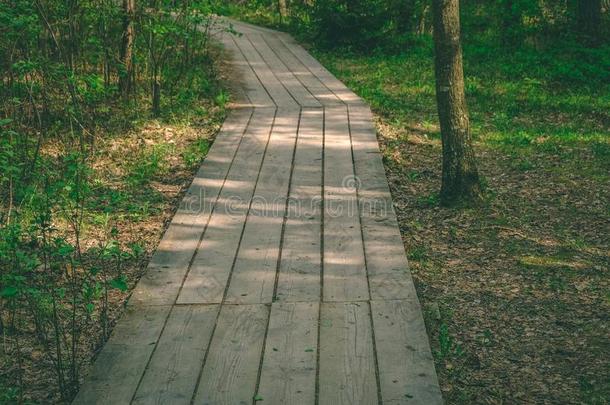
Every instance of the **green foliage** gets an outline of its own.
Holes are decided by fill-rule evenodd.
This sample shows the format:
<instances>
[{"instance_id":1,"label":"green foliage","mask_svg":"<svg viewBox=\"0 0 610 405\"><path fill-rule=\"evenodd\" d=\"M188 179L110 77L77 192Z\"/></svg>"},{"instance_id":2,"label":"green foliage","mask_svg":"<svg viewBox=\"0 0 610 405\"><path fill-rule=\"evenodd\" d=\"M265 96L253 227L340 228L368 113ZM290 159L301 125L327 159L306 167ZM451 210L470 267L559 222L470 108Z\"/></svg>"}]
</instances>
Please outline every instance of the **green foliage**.
<instances>
[{"instance_id":1,"label":"green foliage","mask_svg":"<svg viewBox=\"0 0 610 405\"><path fill-rule=\"evenodd\" d=\"M18 388L9 386L0 385L0 403L5 404L12 404L19 403L19 399L20 397Z\"/></svg>"},{"instance_id":2,"label":"green foliage","mask_svg":"<svg viewBox=\"0 0 610 405\"><path fill-rule=\"evenodd\" d=\"M456 343L453 337L449 332L447 324L440 324L439 333L439 350L437 354L437 358L442 360L460 357L463 355L463 351L460 345Z\"/></svg>"},{"instance_id":3,"label":"green foliage","mask_svg":"<svg viewBox=\"0 0 610 405\"><path fill-rule=\"evenodd\" d=\"M419 36L432 34L431 3L425 0L331 0L317 1L295 0L288 2L288 19L280 19L277 0L242 1L213 2L213 9L220 14L229 15L255 23L288 30L312 42L319 48L346 48L366 53L373 49L383 49L387 51L400 52L409 47ZM580 44L589 43L583 40L576 10L576 1L560 2L520 0L493 0L486 2L460 2L461 7L463 34L466 42L482 41L504 47L518 49L524 44L533 45L537 48L544 48L557 42L574 41ZM607 11L602 17L602 29L594 43L607 44L610 18Z\"/></svg>"},{"instance_id":4,"label":"green foliage","mask_svg":"<svg viewBox=\"0 0 610 405\"><path fill-rule=\"evenodd\" d=\"M210 145L209 141L206 139L199 139L188 148L182 155L183 160L188 169L195 169L199 165L203 158L207 155Z\"/></svg>"},{"instance_id":5,"label":"green foliage","mask_svg":"<svg viewBox=\"0 0 610 405\"><path fill-rule=\"evenodd\" d=\"M311 12L311 25L315 28L314 38L321 44L325 46L341 46L350 45L366 47L377 44L387 34L389 21L387 17L387 1L383 0L330 0L321 2L315 2Z\"/></svg>"},{"instance_id":6,"label":"green foliage","mask_svg":"<svg viewBox=\"0 0 610 405\"><path fill-rule=\"evenodd\" d=\"M261 0L239 1L213 0L210 3L212 8L217 14L222 15L239 16L245 20L265 26L274 27L279 27L280 23L279 12L277 0Z\"/></svg>"},{"instance_id":7,"label":"green foliage","mask_svg":"<svg viewBox=\"0 0 610 405\"><path fill-rule=\"evenodd\" d=\"M133 21L135 31L133 89L126 97L119 97L118 80L126 75L125 62L120 59L125 14L121 2L86 0L71 2L55 0L0 0L0 161L0 325L4 338L4 353L13 372L6 375L0 386L0 402L24 402L22 397L27 390L19 377L24 373L24 340L44 349L44 365L53 365L61 400L68 402L78 387L83 348L101 343L110 333L109 295L125 294L133 283L125 272L126 265L142 259L144 252L139 244L123 245L113 224L124 218L136 221L158 211L159 194L147 185L168 170L166 155L171 151L169 144L141 147L139 155L121 166L126 170L117 187L100 182L92 163L100 143L150 119L153 96L150 84L159 83L159 119L180 119L194 113L210 118L201 101L224 107L229 98L219 87L209 45L211 2L203 0L176 5L172 1L139 2ZM191 168L203 159L209 145L202 139L184 153L185 162ZM86 231L95 229L96 239L83 242Z\"/></svg>"},{"instance_id":8,"label":"green foliage","mask_svg":"<svg viewBox=\"0 0 610 405\"><path fill-rule=\"evenodd\" d=\"M520 170L526 171L533 163L525 161L526 153L542 153L556 155L569 159L583 147L590 151L600 169L607 165L608 125L610 106L610 76L604 70L610 51L609 46L592 49L583 48L576 52L570 43L558 44L544 51L525 46L517 50L507 51L490 43L465 44L464 54L466 90L471 120L471 126L475 139L514 155L516 164L521 159ZM433 53L430 38L423 38L402 54L393 54L379 51L366 55L328 51L316 51L316 56L355 91L367 100L380 115L397 127L419 126L430 138L438 138L437 115L434 82ZM582 59L582 55L587 53L599 55L598 59ZM586 80L582 78L581 69L587 69ZM561 46L566 46L567 51L561 52ZM564 67L579 65L573 69Z\"/></svg>"},{"instance_id":9,"label":"green foliage","mask_svg":"<svg viewBox=\"0 0 610 405\"><path fill-rule=\"evenodd\" d=\"M127 178L129 184L133 186L141 186L147 184L157 176L167 169L165 157L168 151L166 146L162 145L156 145L152 147L143 149L140 155L128 163L129 172Z\"/></svg>"}]
</instances>

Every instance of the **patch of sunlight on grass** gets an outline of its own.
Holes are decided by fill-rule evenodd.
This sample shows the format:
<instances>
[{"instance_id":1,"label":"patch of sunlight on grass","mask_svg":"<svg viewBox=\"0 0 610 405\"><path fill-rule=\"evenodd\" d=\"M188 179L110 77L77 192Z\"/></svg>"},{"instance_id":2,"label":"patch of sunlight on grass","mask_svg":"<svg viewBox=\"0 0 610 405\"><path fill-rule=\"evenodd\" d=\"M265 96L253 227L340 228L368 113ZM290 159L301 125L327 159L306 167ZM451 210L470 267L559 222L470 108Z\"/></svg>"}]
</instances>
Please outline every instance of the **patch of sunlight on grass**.
<instances>
[{"instance_id":1,"label":"patch of sunlight on grass","mask_svg":"<svg viewBox=\"0 0 610 405\"><path fill-rule=\"evenodd\" d=\"M563 269L568 268L576 270L577 269L583 269L586 265L577 261L571 260L567 260L567 258L562 258L550 256L540 256L530 255L528 256L523 256L519 258L518 262L522 265L530 267L542 268L551 269Z\"/></svg>"}]
</instances>

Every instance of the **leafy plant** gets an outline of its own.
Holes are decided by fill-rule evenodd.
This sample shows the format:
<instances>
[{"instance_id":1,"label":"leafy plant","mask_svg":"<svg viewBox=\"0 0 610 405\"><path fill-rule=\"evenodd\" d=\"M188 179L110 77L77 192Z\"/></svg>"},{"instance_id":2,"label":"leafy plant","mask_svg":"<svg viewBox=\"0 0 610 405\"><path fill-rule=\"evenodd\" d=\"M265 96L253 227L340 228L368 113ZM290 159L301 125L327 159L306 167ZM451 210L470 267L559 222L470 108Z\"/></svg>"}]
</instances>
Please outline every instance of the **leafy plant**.
<instances>
[{"instance_id":1,"label":"leafy plant","mask_svg":"<svg viewBox=\"0 0 610 405\"><path fill-rule=\"evenodd\" d=\"M186 111L202 111L202 102L225 104L228 98L219 88L209 46L211 5L208 1L197 1L177 7L172 1L138 3L132 22L134 27L132 90L127 97L118 97L121 83L127 73L125 61L118 58L124 37L124 12L120 2L86 0L75 2L51 0L0 0L0 68L2 79L0 90L0 329L4 335L3 358L9 364L1 386L15 387L0 391L0 402L23 402L29 388L23 378L30 367L26 350L34 345L42 354L41 365L52 365L57 387L48 391L60 395L55 401L69 402L79 385L81 364L92 346L101 344L110 334L110 298L126 294L133 282L124 269L131 263L142 259L145 250L139 243L123 244L115 224L122 220L136 221L160 210L159 197L145 185L167 171L166 155L171 151L169 146L154 145L141 148L137 156L121 156L124 178L117 179L118 185L100 181L94 160L110 138L151 119L151 110L162 120L183 117ZM193 166L202 159L209 145L201 140L185 152L185 161ZM136 200L134 195L147 197Z\"/></svg>"},{"instance_id":2,"label":"leafy plant","mask_svg":"<svg viewBox=\"0 0 610 405\"><path fill-rule=\"evenodd\" d=\"M463 356L463 351L460 345L456 343L454 339L450 334L447 325L443 323L439 328L439 350L436 356L440 359L457 358Z\"/></svg>"}]
</instances>

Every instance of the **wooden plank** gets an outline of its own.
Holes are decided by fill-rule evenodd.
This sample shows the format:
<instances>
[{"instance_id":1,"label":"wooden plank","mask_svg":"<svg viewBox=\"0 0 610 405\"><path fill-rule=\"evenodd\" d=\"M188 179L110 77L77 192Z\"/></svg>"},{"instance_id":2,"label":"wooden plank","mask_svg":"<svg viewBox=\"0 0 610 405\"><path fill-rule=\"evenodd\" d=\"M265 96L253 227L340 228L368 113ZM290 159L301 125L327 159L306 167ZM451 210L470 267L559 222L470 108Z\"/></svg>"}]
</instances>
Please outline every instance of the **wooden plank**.
<instances>
[{"instance_id":1,"label":"wooden plank","mask_svg":"<svg viewBox=\"0 0 610 405\"><path fill-rule=\"evenodd\" d=\"M284 236L278 280L276 300L291 302L298 301L316 301L320 300L321 242L321 198L323 131L323 111L316 109L304 109L302 113L298 139L295 153L294 166Z\"/></svg>"},{"instance_id":2,"label":"wooden plank","mask_svg":"<svg viewBox=\"0 0 610 405\"><path fill-rule=\"evenodd\" d=\"M295 56L298 59L333 93L346 104L362 104L364 103L354 92L349 89L326 69L289 35L285 34L278 34L278 37L283 41L286 46Z\"/></svg>"},{"instance_id":3,"label":"wooden plank","mask_svg":"<svg viewBox=\"0 0 610 405\"><path fill-rule=\"evenodd\" d=\"M394 301L371 301L379 370L381 395L385 404L422 404L431 405L443 403L420 307L417 301L407 300L398 300Z\"/></svg>"},{"instance_id":4,"label":"wooden plank","mask_svg":"<svg viewBox=\"0 0 610 405\"><path fill-rule=\"evenodd\" d=\"M372 120L372 115L368 107L359 107L349 106L350 124L356 174L359 179L359 202L370 289L371 299L418 299L408 266L404 247L395 215L391 196Z\"/></svg>"},{"instance_id":5,"label":"wooden plank","mask_svg":"<svg viewBox=\"0 0 610 405\"><path fill-rule=\"evenodd\" d=\"M233 25L234 29L239 32L243 32L259 34L267 33L268 34L275 34L279 31L251 24L246 22L230 18L224 17L220 18L226 22Z\"/></svg>"},{"instance_id":6,"label":"wooden plank","mask_svg":"<svg viewBox=\"0 0 610 405\"><path fill-rule=\"evenodd\" d=\"M258 372L269 314L269 305L224 305L221 309L216 329L209 349L209 353L200 380L198 390L194 399L194 404L251 404L255 394Z\"/></svg>"},{"instance_id":7,"label":"wooden plank","mask_svg":"<svg viewBox=\"0 0 610 405\"><path fill-rule=\"evenodd\" d=\"M237 153L219 197L216 207L212 215L204 236L178 298L177 302L181 304L208 303L221 303L232 266L239 244L249 205L255 186L274 118L274 109L255 109L252 119Z\"/></svg>"},{"instance_id":8,"label":"wooden plank","mask_svg":"<svg viewBox=\"0 0 610 405\"><path fill-rule=\"evenodd\" d=\"M130 299L131 304L156 305L168 305L174 303L191 260L196 251L199 240L206 227L217 198L237 150L252 113L252 109L238 109L231 112L213 144L206 158L194 179L149 263L146 272L135 288Z\"/></svg>"},{"instance_id":9,"label":"wooden plank","mask_svg":"<svg viewBox=\"0 0 610 405\"><path fill-rule=\"evenodd\" d=\"M378 400L372 332L370 319L369 304L363 303L322 303L320 326L319 393L319 405L362 404L377 404Z\"/></svg>"},{"instance_id":10,"label":"wooden plank","mask_svg":"<svg viewBox=\"0 0 610 405\"><path fill-rule=\"evenodd\" d=\"M258 107L275 106L275 104L249 64L247 60L236 43L233 33L223 32L220 37L221 42L225 48L231 55L230 62L238 74L239 86L246 95L250 105L254 107Z\"/></svg>"},{"instance_id":11,"label":"wooden plank","mask_svg":"<svg viewBox=\"0 0 610 405\"><path fill-rule=\"evenodd\" d=\"M314 404L316 393L316 367L319 303L277 303L272 305L270 321L262 366L258 395L264 403L279 404Z\"/></svg>"},{"instance_id":12,"label":"wooden plank","mask_svg":"<svg viewBox=\"0 0 610 405\"><path fill-rule=\"evenodd\" d=\"M289 111L280 110L276 118L262 166L240 246L225 301L229 303L271 303L274 291L282 230L288 194L292 162L300 115L299 110Z\"/></svg>"},{"instance_id":13,"label":"wooden plank","mask_svg":"<svg viewBox=\"0 0 610 405\"><path fill-rule=\"evenodd\" d=\"M262 35L249 35L248 37L253 45L265 61L278 80L283 84L286 89L294 98L301 107L320 107L322 106L310 92L296 78L291 70L289 70L279 57L277 53L281 51L280 49L276 50L270 48L266 41L264 40ZM265 37L273 36L270 34L264 34Z\"/></svg>"},{"instance_id":14,"label":"wooden plank","mask_svg":"<svg viewBox=\"0 0 610 405\"><path fill-rule=\"evenodd\" d=\"M219 308L218 304L208 306L174 306L167 322L166 326L138 389L133 402L135 404L189 404L195 389L204 358L214 327Z\"/></svg>"},{"instance_id":15,"label":"wooden plank","mask_svg":"<svg viewBox=\"0 0 610 405\"><path fill-rule=\"evenodd\" d=\"M262 38L277 55L285 65L292 73L320 103L326 106L336 106L341 105L344 103L333 93L286 47L285 43L280 40L277 35L265 35Z\"/></svg>"},{"instance_id":16,"label":"wooden plank","mask_svg":"<svg viewBox=\"0 0 610 405\"><path fill-rule=\"evenodd\" d=\"M73 403L86 405L95 404L126 404L130 402L157 342L171 306L137 306L133 305L128 307L116 326L110 338L98 356L85 382L81 387Z\"/></svg>"},{"instance_id":17,"label":"wooden plank","mask_svg":"<svg viewBox=\"0 0 610 405\"><path fill-rule=\"evenodd\" d=\"M324 301L349 301L368 300L369 296L357 198L355 185L359 180L354 177L347 112L345 108L327 108L325 116L324 161L324 272L323 289Z\"/></svg>"},{"instance_id":18,"label":"wooden plank","mask_svg":"<svg viewBox=\"0 0 610 405\"><path fill-rule=\"evenodd\" d=\"M379 403L443 403L419 305L407 264L369 108L286 34L241 24L248 37L222 36L227 49L233 49L240 71L246 78L242 86L250 86L247 103L255 105L281 105L282 109L269 108L243 109L232 112L154 255L146 275L137 286L124 317L118 323L76 399L75 404L138 403L190 403L251 404L257 394L266 403L372 404ZM305 108L300 114L296 100L305 105L318 105L313 96L329 108ZM176 302L214 305L173 306ZM324 303L320 304L322 267ZM272 296L277 277L277 295Z\"/></svg>"},{"instance_id":19,"label":"wooden plank","mask_svg":"<svg viewBox=\"0 0 610 405\"><path fill-rule=\"evenodd\" d=\"M247 34L240 37L234 37L235 41L242 53L276 105L285 108L298 108L298 104L275 76L270 68L257 51L249 40Z\"/></svg>"}]
</instances>

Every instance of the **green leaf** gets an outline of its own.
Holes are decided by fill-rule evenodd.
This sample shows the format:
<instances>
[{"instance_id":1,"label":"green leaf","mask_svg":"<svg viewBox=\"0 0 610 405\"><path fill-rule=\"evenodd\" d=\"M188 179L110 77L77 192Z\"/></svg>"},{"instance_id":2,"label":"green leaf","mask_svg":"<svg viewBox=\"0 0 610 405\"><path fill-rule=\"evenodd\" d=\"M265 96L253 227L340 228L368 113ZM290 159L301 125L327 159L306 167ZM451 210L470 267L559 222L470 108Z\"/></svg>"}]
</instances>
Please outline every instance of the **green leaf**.
<instances>
[{"instance_id":1,"label":"green leaf","mask_svg":"<svg viewBox=\"0 0 610 405\"><path fill-rule=\"evenodd\" d=\"M8 124L12 122L13 120L9 118L5 118L7 119L0 119L0 126L3 126Z\"/></svg>"},{"instance_id":2,"label":"green leaf","mask_svg":"<svg viewBox=\"0 0 610 405\"><path fill-rule=\"evenodd\" d=\"M264 400L262 396L260 394L256 394L258 395L255 395L253 399L255 400L253 401L262 401Z\"/></svg>"},{"instance_id":3,"label":"green leaf","mask_svg":"<svg viewBox=\"0 0 610 405\"><path fill-rule=\"evenodd\" d=\"M110 286L123 292L127 291L128 290L128 286L126 280L124 276L120 276L110 281Z\"/></svg>"},{"instance_id":4,"label":"green leaf","mask_svg":"<svg viewBox=\"0 0 610 405\"><path fill-rule=\"evenodd\" d=\"M16 287L12 286L8 286L1 290L0 292L0 297L8 298L17 295L18 291L18 290Z\"/></svg>"},{"instance_id":5,"label":"green leaf","mask_svg":"<svg viewBox=\"0 0 610 405\"><path fill-rule=\"evenodd\" d=\"M134 258L138 258L143 256L144 252L144 250L142 246L140 244L136 243L132 243L129 247L131 250L132 255Z\"/></svg>"}]
</instances>

